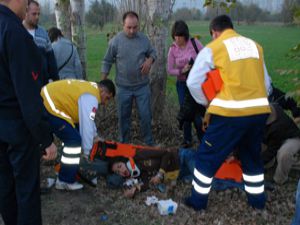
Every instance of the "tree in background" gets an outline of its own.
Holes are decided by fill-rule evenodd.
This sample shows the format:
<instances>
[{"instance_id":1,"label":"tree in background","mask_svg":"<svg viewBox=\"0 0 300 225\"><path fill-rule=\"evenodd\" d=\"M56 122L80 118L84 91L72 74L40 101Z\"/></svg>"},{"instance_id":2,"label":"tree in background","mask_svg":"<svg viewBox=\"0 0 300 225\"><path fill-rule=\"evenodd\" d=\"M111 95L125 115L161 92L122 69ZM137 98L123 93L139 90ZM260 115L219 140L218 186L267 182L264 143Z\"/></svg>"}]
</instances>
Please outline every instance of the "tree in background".
<instances>
[{"instance_id":1,"label":"tree in background","mask_svg":"<svg viewBox=\"0 0 300 225\"><path fill-rule=\"evenodd\" d=\"M190 9L188 8L181 8L177 10L176 10L173 15L172 18L175 20L179 20L179 19L187 21L192 20L200 20L202 18L202 14L200 10L195 8Z\"/></svg>"},{"instance_id":2,"label":"tree in background","mask_svg":"<svg viewBox=\"0 0 300 225\"><path fill-rule=\"evenodd\" d=\"M86 39L84 27L85 23L85 0L55 0L55 10L56 22L57 26L67 38L70 38L77 47L82 66L83 70L83 78L85 79L87 78L86 71Z\"/></svg>"},{"instance_id":3,"label":"tree in background","mask_svg":"<svg viewBox=\"0 0 300 225\"><path fill-rule=\"evenodd\" d=\"M285 0L283 4L281 13L282 21L287 24L290 24L294 22L295 14L297 14L297 10L300 6L300 0Z\"/></svg>"},{"instance_id":4,"label":"tree in background","mask_svg":"<svg viewBox=\"0 0 300 225\"><path fill-rule=\"evenodd\" d=\"M97 0L95 0L90 6L89 10L86 15L86 20L89 25L95 26L101 29L102 31L103 26L107 23L113 21L116 15L117 11L116 7L108 2L104 0L100 0L102 1L100 2Z\"/></svg>"},{"instance_id":5,"label":"tree in background","mask_svg":"<svg viewBox=\"0 0 300 225\"><path fill-rule=\"evenodd\" d=\"M70 5L70 1L68 0L55 0L55 9L56 25L63 33L65 37L71 40L72 38L71 28L70 13L71 12Z\"/></svg>"}]
</instances>

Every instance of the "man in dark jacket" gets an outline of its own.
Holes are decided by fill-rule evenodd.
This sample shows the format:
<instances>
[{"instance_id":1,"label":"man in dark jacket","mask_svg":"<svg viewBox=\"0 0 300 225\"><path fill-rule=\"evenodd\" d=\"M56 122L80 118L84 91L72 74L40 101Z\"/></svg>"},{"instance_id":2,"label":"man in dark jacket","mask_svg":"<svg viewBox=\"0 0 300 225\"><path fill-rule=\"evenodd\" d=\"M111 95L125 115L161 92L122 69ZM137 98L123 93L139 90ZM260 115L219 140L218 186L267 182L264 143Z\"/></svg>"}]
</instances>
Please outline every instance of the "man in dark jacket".
<instances>
[{"instance_id":1,"label":"man in dark jacket","mask_svg":"<svg viewBox=\"0 0 300 225\"><path fill-rule=\"evenodd\" d=\"M274 163L271 163L277 161L277 166L273 178L276 183L281 184L287 181L289 172L292 166L296 161L295 156L300 149L300 130L294 122L283 110L278 104L272 104L271 106L272 112L269 117L264 131L263 141L266 146L266 150L262 151L262 157L264 161L265 167Z\"/></svg>"},{"instance_id":2,"label":"man in dark jacket","mask_svg":"<svg viewBox=\"0 0 300 225\"><path fill-rule=\"evenodd\" d=\"M53 143L53 138L48 124L44 117L44 110L42 100L39 94L43 78L43 74L41 74L41 56L31 36L21 24L26 12L27 0L0 0L0 212L5 224L13 225L22 224L41 225L41 215L39 181L39 176L40 156L42 151L44 159L49 160L56 158L56 147Z\"/></svg>"},{"instance_id":3,"label":"man in dark jacket","mask_svg":"<svg viewBox=\"0 0 300 225\"><path fill-rule=\"evenodd\" d=\"M278 104L285 110L290 110L291 113L294 119L294 122L299 125L300 125L300 107L298 106L296 101L290 96L289 96L284 92L278 88L273 85L272 86L272 91L268 98L270 102Z\"/></svg>"}]
</instances>

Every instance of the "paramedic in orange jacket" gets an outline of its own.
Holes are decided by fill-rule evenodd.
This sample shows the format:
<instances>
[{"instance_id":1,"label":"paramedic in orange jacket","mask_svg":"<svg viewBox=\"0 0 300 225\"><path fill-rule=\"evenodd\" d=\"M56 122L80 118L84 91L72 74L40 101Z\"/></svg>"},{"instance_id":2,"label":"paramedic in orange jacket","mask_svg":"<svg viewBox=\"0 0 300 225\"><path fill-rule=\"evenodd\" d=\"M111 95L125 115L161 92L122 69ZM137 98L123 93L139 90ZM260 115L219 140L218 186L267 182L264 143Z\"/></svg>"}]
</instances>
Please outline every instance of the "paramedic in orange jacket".
<instances>
[{"instance_id":1,"label":"paramedic in orange jacket","mask_svg":"<svg viewBox=\"0 0 300 225\"><path fill-rule=\"evenodd\" d=\"M205 121L208 125L206 132L200 145L195 160L195 164L192 193L190 197L186 198L185 204L197 210L205 209L207 207L208 195L211 188L212 179L218 169L222 163L232 151L238 147L242 166L244 184L248 199L248 204L255 208L262 209L265 205L264 180L263 165L260 156L260 149L263 131L270 109L267 95L271 88L270 81L264 62L262 47L251 39L242 36L234 31L231 19L224 14L213 19L210 25L210 31L213 39L198 55L187 81L187 85L193 97L199 104L206 105L209 120ZM200 87L206 78L206 73L214 69L218 69L223 82L222 88L209 104Z\"/></svg>"}]
</instances>

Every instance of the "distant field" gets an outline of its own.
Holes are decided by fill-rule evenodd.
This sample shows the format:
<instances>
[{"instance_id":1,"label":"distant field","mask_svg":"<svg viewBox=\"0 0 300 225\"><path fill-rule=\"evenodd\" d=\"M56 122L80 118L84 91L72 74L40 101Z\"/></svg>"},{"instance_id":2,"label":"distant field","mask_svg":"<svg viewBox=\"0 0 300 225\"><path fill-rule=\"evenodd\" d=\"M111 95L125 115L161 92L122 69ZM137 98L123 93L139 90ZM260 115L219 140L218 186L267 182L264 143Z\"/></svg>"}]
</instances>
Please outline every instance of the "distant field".
<instances>
[{"instance_id":1,"label":"distant field","mask_svg":"<svg viewBox=\"0 0 300 225\"><path fill-rule=\"evenodd\" d=\"M295 82L300 76L300 62L286 58L286 55L291 48L300 42L300 31L299 27L290 27L278 25L266 24L262 24L260 25L236 25L235 29L240 33L255 40L256 41L261 44L264 49L265 59L268 70L275 85L286 91L294 90L296 89ZM102 32L89 28L87 31L87 51L88 73L88 80L98 80L99 78L101 62L107 48L106 33L112 29L111 25L104 28ZM208 30L208 22L193 22L188 22L191 35L201 35L200 41L204 44L208 43L211 39ZM168 77L168 92L174 93L174 89L175 79ZM280 75L279 71L290 69L298 70L298 74ZM167 43L171 43L171 38L169 38Z\"/></svg>"}]
</instances>

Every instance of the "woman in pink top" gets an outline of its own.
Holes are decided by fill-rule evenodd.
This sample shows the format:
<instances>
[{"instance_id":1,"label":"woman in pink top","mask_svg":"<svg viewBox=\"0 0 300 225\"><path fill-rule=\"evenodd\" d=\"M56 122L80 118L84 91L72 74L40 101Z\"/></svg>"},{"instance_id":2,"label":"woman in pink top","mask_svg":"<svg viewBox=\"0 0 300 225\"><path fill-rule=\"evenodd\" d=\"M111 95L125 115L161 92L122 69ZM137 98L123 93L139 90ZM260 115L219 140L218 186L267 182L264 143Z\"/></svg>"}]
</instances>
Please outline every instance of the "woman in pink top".
<instances>
[{"instance_id":1,"label":"woman in pink top","mask_svg":"<svg viewBox=\"0 0 300 225\"><path fill-rule=\"evenodd\" d=\"M190 39L189 30L187 25L184 21L180 20L175 22L172 28L172 37L174 41L171 46L169 50L168 55L167 70L169 74L173 76L177 76L176 86L180 107L183 103L184 99L185 91L187 91L186 81L188 73L191 68L194 61L197 55L197 52L203 48L202 44L196 39L194 39L194 46L191 37ZM191 123L185 122L183 127L184 131L184 140L181 147L190 147L192 142Z\"/></svg>"}]
</instances>

